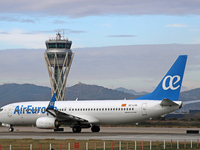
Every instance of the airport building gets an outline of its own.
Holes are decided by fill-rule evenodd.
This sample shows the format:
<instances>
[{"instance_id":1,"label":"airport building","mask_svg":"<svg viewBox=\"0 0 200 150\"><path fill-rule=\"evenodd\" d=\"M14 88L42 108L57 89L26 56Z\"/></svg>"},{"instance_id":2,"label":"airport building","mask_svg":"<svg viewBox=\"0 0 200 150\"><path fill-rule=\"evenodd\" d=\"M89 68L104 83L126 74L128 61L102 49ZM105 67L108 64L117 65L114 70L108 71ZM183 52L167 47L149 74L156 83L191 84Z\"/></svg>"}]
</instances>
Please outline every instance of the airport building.
<instances>
[{"instance_id":1,"label":"airport building","mask_svg":"<svg viewBox=\"0 0 200 150\"><path fill-rule=\"evenodd\" d=\"M58 32L56 36L56 38L50 39L46 41L46 50L44 54L44 58L48 72L50 80L51 86L52 96L54 92L55 94L56 92L56 100L59 101L64 101L65 99L65 90L67 79L70 69L73 59L74 54L71 49L72 41L70 41L61 36L62 35Z\"/></svg>"}]
</instances>

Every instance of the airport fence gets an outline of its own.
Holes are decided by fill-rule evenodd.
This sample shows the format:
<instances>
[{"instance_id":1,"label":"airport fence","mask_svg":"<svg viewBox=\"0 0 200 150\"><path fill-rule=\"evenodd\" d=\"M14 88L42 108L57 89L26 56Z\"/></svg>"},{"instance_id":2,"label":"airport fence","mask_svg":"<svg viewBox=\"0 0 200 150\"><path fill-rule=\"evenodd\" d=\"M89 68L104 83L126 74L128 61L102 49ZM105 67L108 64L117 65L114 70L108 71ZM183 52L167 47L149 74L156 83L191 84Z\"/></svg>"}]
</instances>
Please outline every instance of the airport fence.
<instances>
[{"instance_id":1,"label":"airport fence","mask_svg":"<svg viewBox=\"0 0 200 150\"><path fill-rule=\"evenodd\" d=\"M0 140L0 150L178 150L186 150L184 149L191 150L195 150L200 149L199 144L199 139L195 140L183 140L159 141L160 140L154 141L112 141L92 140L85 141L79 140L36 140L30 139L32 140L16 140L9 144L3 140Z\"/></svg>"}]
</instances>

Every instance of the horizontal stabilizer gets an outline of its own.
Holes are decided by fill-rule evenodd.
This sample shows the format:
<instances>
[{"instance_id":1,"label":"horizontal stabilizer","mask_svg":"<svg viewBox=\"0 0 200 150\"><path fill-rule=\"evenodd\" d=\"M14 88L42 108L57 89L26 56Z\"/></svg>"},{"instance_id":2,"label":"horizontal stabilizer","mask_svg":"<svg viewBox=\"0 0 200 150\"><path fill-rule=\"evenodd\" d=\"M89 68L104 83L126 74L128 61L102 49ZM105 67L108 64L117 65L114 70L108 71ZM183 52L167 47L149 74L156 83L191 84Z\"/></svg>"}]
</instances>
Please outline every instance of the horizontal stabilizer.
<instances>
[{"instance_id":1,"label":"horizontal stabilizer","mask_svg":"<svg viewBox=\"0 0 200 150\"><path fill-rule=\"evenodd\" d=\"M198 103L200 102L200 100L192 100L190 101L183 101L183 105L191 104Z\"/></svg>"},{"instance_id":2,"label":"horizontal stabilizer","mask_svg":"<svg viewBox=\"0 0 200 150\"><path fill-rule=\"evenodd\" d=\"M180 106L178 104L168 99L163 99L161 103L159 104L162 106Z\"/></svg>"}]
</instances>

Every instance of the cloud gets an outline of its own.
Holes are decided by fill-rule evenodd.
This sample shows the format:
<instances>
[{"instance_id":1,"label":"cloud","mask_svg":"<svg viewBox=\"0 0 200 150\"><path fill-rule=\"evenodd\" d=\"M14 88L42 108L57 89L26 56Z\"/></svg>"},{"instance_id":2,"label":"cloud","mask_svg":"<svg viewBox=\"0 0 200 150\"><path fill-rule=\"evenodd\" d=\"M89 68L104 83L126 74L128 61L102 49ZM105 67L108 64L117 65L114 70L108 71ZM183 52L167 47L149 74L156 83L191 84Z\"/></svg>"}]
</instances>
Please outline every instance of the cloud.
<instances>
[{"instance_id":1,"label":"cloud","mask_svg":"<svg viewBox=\"0 0 200 150\"><path fill-rule=\"evenodd\" d=\"M55 20L54 19L53 24L66 24L67 22L63 20Z\"/></svg>"},{"instance_id":2,"label":"cloud","mask_svg":"<svg viewBox=\"0 0 200 150\"><path fill-rule=\"evenodd\" d=\"M35 12L44 14L45 15L52 15L56 16L61 15L72 17L81 17L90 16L114 14L123 15L152 15L156 14L171 15L199 15L200 13L199 9L200 1L196 0L150 0L152 1L146 0L138 0L140 1L126 0L121 1L111 0L102 2L101 0L70 0L72 1L60 0L55 1L53 0L42 0L44 1L38 0L33 1L21 0L17 1L7 0L2 0L0 3L0 13L22 13L35 14Z\"/></svg>"},{"instance_id":3,"label":"cloud","mask_svg":"<svg viewBox=\"0 0 200 150\"><path fill-rule=\"evenodd\" d=\"M75 34L86 33L86 31L80 30L67 30L67 33L71 33Z\"/></svg>"},{"instance_id":4,"label":"cloud","mask_svg":"<svg viewBox=\"0 0 200 150\"><path fill-rule=\"evenodd\" d=\"M80 81L84 83L101 85L109 88L126 87L124 88L134 89L138 91L152 91L157 85L179 55L184 54L188 54L188 59L183 85L188 89L197 88L200 84L199 78L200 74L199 68L200 64L200 45L165 44L167 45L140 45L118 46L103 47L81 48L71 49L75 54L73 62L70 71L67 83L69 85L73 85ZM17 83L33 83L39 85L50 86L49 76L48 75L43 56L45 49L42 50L38 49L25 49L21 50L0 50L0 63L1 67L0 72L1 78L0 83L14 82Z\"/></svg>"},{"instance_id":5,"label":"cloud","mask_svg":"<svg viewBox=\"0 0 200 150\"><path fill-rule=\"evenodd\" d=\"M5 15L7 16L0 16L0 20L3 21L12 22L16 22L29 23L35 23L35 20L29 19L25 19L20 17L16 17Z\"/></svg>"},{"instance_id":6,"label":"cloud","mask_svg":"<svg viewBox=\"0 0 200 150\"><path fill-rule=\"evenodd\" d=\"M199 44L200 42L200 38L196 38L195 40L194 38L193 44Z\"/></svg>"},{"instance_id":7,"label":"cloud","mask_svg":"<svg viewBox=\"0 0 200 150\"><path fill-rule=\"evenodd\" d=\"M80 30L74 30L63 28L64 29L61 28L59 29L52 30L46 31L35 31L35 33L57 33L58 31L62 33L65 32L63 33L77 34L85 33L88 31Z\"/></svg>"},{"instance_id":8,"label":"cloud","mask_svg":"<svg viewBox=\"0 0 200 150\"><path fill-rule=\"evenodd\" d=\"M2 31L0 33L0 41L3 43L5 43L1 46L0 44L0 49L4 49L3 48L2 46L5 46L7 42L8 44L8 48L11 44L14 47L18 47L27 48L25 47L38 48L45 47L44 45L44 41L47 39L49 39L49 34L38 32L28 32L24 30L20 29L14 29L8 32Z\"/></svg>"},{"instance_id":9,"label":"cloud","mask_svg":"<svg viewBox=\"0 0 200 150\"><path fill-rule=\"evenodd\" d=\"M1 31L0 29L0 34L9 34L9 33L5 31Z\"/></svg>"},{"instance_id":10,"label":"cloud","mask_svg":"<svg viewBox=\"0 0 200 150\"><path fill-rule=\"evenodd\" d=\"M137 37L134 35L109 35L106 37Z\"/></svg>"},{"instance_id":11,"label":"cloud","mask_svg":"<svg viewBox=\"0 0 200 150\"><path fill-rule=\"evenodd\" d=\"M177 28L182 27L180 28L185 27L189 27L187 25L181 24L167 24L169 25L165 25L165 27L179 27Z\"/></svg>"},{"instance_id":12,"label":"cloud","mask_svg":"<svg viewBox=\"0 0 200 150\"><path fill-rule=\"evenodd\" d=\"M45 45L44 41L46 41L47 39L54 38L55 36L55 32L56 34L58 30L59 31L63 34L63 30L64 32L64 34L79 34L86 33L86 31L80 30L63 29L49 30L28 31L21 29L16 28L9 31L0 30L0 41L5 44L0 45L0 49L5 49L6 45L9 49L12 48L16 47L23 48L46 48Z\"/></svg>"}]
</instances>

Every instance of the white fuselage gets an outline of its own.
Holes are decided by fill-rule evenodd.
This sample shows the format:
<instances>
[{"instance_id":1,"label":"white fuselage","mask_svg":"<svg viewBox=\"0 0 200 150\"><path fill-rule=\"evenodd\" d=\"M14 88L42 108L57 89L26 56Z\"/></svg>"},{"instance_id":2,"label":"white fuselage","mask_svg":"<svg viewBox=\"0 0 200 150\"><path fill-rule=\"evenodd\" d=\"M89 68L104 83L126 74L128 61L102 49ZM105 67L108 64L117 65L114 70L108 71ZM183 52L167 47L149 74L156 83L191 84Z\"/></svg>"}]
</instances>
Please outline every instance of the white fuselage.
<instances>
[{"instance_id":1,"label":"white fuselage","mask_svg":"<svg viewBox=\"0 0 200 150\"><path fill-rule=\"evenodd\" d=\"M61 112L83 118L89 121L88 123L95 124L127 124L139 122L151 118L158 117L176 110L181 106L182 102L178 101L174 102L178 104L177 106L161 106L160 103L162 101L154 100L96 100L92 101L55 101L55 109ZM5 124L14 125L35 125L38 118L43 117L53 117L45 111L48 105L49 101L36 101L34 102L24 102L14 103L4 106L0 112L0 122Z\"/></svg>"}]
</instances>

